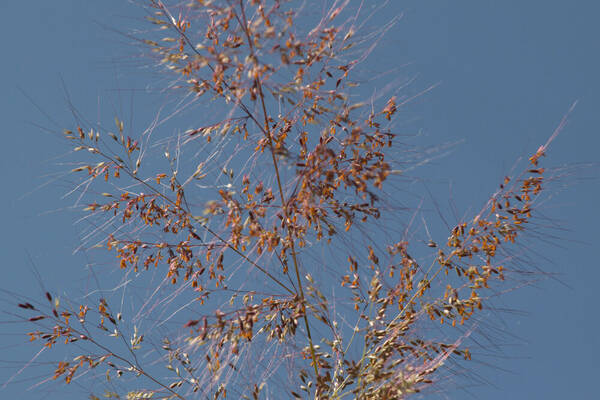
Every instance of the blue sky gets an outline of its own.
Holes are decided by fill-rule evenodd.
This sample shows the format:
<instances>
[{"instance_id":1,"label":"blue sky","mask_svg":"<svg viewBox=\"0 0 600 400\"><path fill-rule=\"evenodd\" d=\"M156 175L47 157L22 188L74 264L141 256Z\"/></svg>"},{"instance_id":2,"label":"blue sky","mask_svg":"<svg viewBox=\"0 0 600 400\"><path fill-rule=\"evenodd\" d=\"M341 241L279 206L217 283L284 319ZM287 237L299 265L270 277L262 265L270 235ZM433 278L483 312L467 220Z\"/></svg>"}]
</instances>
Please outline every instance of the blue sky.
<instances>
[{"instance_id":1,"label":"blue sky","mask_svg":"<svg viewBox=\"0 0 600 400\"><path fill-rule=\"evenodd\" d=\"M549 136L574 101L579 101L565 130L552 145L546 164L599 163L600 55L598 48L600 5L594 2L519 1L392 1L389 9L405 16L382 43L381 63L392 65L408 65L401 70L415 78L414 88L437 87L412 103L406 111L424 133L415 144L459 143L449 155L413 172L434 186L445 212L451 208L443 197L451 192L460 214L479 207L518 158L536 150ZM130 23L143 19L143 13L126 1L58 1L2 2L0 9L5 17L0 29L4 40L1 70L3 137L0 161L4 195L0 197L3 218L0 245L3 269L2 288L37 297L41 290L30 269L34 263L47 287L59 290L79 283L62 281L85 262L81 255L71 256L80 231L73 223L77 214L67 209L73 202L60 199L69 188L69 182L50 180L57 172L67 168L63 163L68 150L63 141L35 125L59 131L71 122L62 81L80 113L96 119L98 99L114 97L114 88L142 86L134 68L113 60L132 54L127 39L100 25L127 32ZM582 168L567 180L573 183L555 196L544 211L567 229L561 235L563 248L553 246L540 247L549 261L540 261L537 266L559 274L559 280L548 280L506 296L505 304L526 313L504 315L505 328L515 335L514 346L507 347L491 368L483 368L481 374L492 383L467 388L475 399L535 399L592 398L600 370L596 286L600 277L596 254L600 216L595 205L600 197L600 186L598 177L598 166ZM21 341L18 327L2 323L0 335L13 345L2 347L1 360L23 360L32 352L14 346ZM16 384L0 390L1 397L44 398L43 392L22 392L24 385ZM136 119L144 120L143 101L135 98ZM0 385L14 373L13 367L0 369ZM463 398L463 392L454 392L449 398ZM2 304L3 310L11 308L10 302Z\"/></svg>"}]
</instances>

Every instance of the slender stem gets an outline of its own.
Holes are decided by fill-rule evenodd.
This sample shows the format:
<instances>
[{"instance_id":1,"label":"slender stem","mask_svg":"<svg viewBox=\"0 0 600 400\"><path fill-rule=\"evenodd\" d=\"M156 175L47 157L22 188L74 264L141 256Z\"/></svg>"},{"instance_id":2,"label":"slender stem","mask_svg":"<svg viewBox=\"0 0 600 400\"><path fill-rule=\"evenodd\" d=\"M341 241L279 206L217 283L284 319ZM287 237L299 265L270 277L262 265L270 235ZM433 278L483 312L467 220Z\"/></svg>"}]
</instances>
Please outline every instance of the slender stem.
<instances>
[{"instance_id":1,"label":"slender stem","mask_svg":"<svg viewBox=\"0 0 600 400\"><path fill-rule=\"evenodd\" d=\"M262 126L248 108L241 100L236 98L236 104L241 107L251 120L253 120L267 138L273 161L281 199L284 216L287 223L288 217L286 204L284 198L278 166L276 159L265 106L264 101L264 97L260 81L257 77L255 81L257 84L265 121L265 127ZM291 249L295 272L299 287L299 293L303 306L304 311L306 311L303 289L300 277L294 242L291 232L290 226L288 224L288 234L291 244ZM247 38L250 50L254 55L254 47L249 33L247 27L247 21L244 9L243 0L240 0L240 4L243 22L236 13L235 16L239 23ZM304 319L311 352L316 377L318 377L318 368L315 351L306 312L304 312ZM184 39L193 51L199 54L185 33L180 30L176 25L171 22L171 24L174 28ZM289 291L287 287L278 281L264 270L260 269L274 280ZM170 14L161 2L155 4L162 10ZM205 227L209 232L218 238L217 234L213 232L207 227ZM229 246L240 255L242 254L231 246ZM225 86L230 89L226 82ZM213 69L209 64L209 68ZM223 240L227 245L227 242Z\"/></svg>"},{"instance_id":2,"label":"slender stem","mask_svg":"<svg viewBox=\"0 0 600 400\"><path fill-rule=\"evenodd\" d=\"M258 92L264 119L264 128L268 143L275 171L278 188L282 205L282 209L288 233L288 238L298 285L298 289L304 313L303 317L304 321L310 348L311 356L315 373L315 378L319 377L318 366L315 351L305 306L305 297L299 271L297 256L295 248L295 243L286 202L277 161L273 141L273 137L269 125L269 119L265 104L264 95L261 82L257 75L255 82ZM241 15L242 21L238 20L246 36L250 50L255 57L253 42L248 29L243 0L240 0Z\"/></svg>"}]
</instances>

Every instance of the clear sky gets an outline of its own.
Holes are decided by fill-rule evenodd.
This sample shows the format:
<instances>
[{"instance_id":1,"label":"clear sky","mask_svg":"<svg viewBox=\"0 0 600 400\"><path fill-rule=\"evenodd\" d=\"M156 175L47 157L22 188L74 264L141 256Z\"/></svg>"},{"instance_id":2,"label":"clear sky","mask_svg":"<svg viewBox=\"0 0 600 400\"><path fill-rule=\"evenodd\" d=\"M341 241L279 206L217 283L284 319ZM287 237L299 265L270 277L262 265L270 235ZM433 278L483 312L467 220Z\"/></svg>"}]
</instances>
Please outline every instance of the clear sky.
<instances>
[{"instance_id":1,"label":"clear sky","mask_svg":"<svg viewBox=\"0 0 600 400\"><path fill-rule=\"evenodd\" d=\"M518 157L534 152L549 136L574 101L579 100L566 128L552 146L545 164L599 163L600 137L600 78L599 25L600 3L588 1L442 1L391 0L390 11L405 14L399 24L382 42L382 64L401 65L408 76L415 76L414 89L440 85L411 104L406 112L423 131L422 145L460 142L449 155L412 172L441 187L434 193L450 193L461 214L480 206ZM60 199L70 188L66 180L51 181L54 174L65 169L66 143L35 125L58 131L72 122L62 81L77 109L92 120L96 119L98 98L112 97L116 88L144 86L133 76L136 69L113 61L130 53L128 41L110 28L126 32L130 23L138 23L145 15L127 1L35 0L31 1L2 1L0 9L4 18L0 28L3 41L0 67L2 132L0 165L2 180L0 246L2 273L1 288L37 297L41 291L30 269L35 264L47 288L58 290L67 286L64 278L84 275L75 272L85 260L72 252L79 240L79 228L73 224L77 214L67 209L73 201ZM600 351L597 286L600 281L596 250L598 240L600 181L585 177L598 177L598 167L581 168L571 179L574 184L559 193L544 211L564 227L562 246L539 247L547 259L537 265L560 276L506 296L505 305L525 312L504 315L505 329L516 335L490 367L481 367L481 375L491 383L467 388L475 399L591 399L597 396ZM32 349L14 345L27 342L17 335L21 326L0 324L0 335L8 345L0 347L0 386L16 371L10 360L27 360ZM43 390L22 391L29 385L16 384L0 390L1 398L35 399L61 397ZM136 101L136 118L144 119L142 99ZM11 311L17 300L1 303L2 310ZM449 398L464 398L464 392L452 392ZM441 208L448 212L450 205L441 198Z\"/></svg>"}]
</instances>

